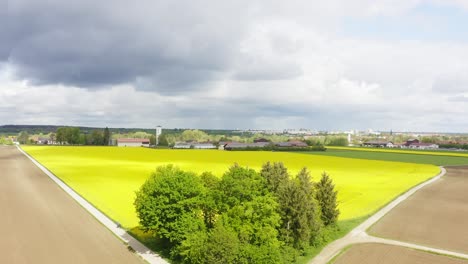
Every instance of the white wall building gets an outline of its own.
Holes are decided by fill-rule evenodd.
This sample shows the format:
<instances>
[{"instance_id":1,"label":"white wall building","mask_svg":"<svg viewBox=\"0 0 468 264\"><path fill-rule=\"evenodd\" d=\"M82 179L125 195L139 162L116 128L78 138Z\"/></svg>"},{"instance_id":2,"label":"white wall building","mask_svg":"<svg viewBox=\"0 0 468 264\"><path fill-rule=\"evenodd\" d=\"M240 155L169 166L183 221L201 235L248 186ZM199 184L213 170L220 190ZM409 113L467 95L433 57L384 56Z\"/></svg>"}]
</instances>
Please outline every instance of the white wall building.
<instances>
[{"instance_id":1,"label":"white wall building","mask_svg":"<svg viewBox=\"0 0 468 264\"><path fill-rule=\"evenodd\" d=\"M190 149L192 145L189 143L181 142L177 142L179 143L175 143L175 146L174 144L173 149Z\"/></svg>"},{"instance_id":2,"label":"white wall building","mask_svg":"<svg viewBox=\"0 0 468 264\"><path fill-rule=\"evenodd\" d=\"M196 149L216 149L216 146L214 144L210 143L195 143L194 145L193 143L193 148Z\"/></svg>"},{"instance_id":3,"label":"white wall building","mask_svg":"<svg viewBox=\"0 0 468 264\"><path fill-rule=\"evenodd\" d=\"M150 140L148 139L137 139L131 138L133 139L125 138L119 138L121 139L117 139L117 146L122 147L149 147L150 143Z\"/></svg>"}]
</instances>

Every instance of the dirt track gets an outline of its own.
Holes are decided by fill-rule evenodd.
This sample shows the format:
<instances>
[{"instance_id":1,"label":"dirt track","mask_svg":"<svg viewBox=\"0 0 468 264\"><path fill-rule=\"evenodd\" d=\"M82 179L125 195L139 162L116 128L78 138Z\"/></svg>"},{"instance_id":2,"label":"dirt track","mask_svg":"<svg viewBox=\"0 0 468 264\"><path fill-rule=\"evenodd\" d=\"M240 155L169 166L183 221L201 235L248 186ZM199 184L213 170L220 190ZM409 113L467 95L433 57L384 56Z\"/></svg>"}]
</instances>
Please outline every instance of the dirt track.
<instances>
[{"instance_id":1,"label":"dirt track","mask_svg":"<svg viewBox=\"0 0 468 264\"><path fill-rule=\"evenodd\" d=\"M15 148L0 146L0 263L50 263L144 263L139 257L127 250L125 245L120 241L90 215Z\"/></svg>"},{"instance_id":2,"label":"dirt track","mask_svg":"<svg viewBox=\"0 0 468 264\"><path fill-rule=\"evenodd\" d=\"M397 246L388 245L373 243L367 244L360 244L352 246L351 248L342 255L337 258L334 264L390 264L398 263L399 264L467 264L467 261L429 253Z\"/></svg>"},{"instance_id":3,"label":"dirt track","mask_svg":"<svg viewBox=\"0 0 468 264\"><path fill-rule=\"evenodd\" d=\"M371 235L402 241L444 249L450 250L462 253L468 253L468 230L467 226L468 220L468 166L463 167L447 167L447 174L438 181L422 189L392 210L369 230Z\"/></svg>"}]
</instances>

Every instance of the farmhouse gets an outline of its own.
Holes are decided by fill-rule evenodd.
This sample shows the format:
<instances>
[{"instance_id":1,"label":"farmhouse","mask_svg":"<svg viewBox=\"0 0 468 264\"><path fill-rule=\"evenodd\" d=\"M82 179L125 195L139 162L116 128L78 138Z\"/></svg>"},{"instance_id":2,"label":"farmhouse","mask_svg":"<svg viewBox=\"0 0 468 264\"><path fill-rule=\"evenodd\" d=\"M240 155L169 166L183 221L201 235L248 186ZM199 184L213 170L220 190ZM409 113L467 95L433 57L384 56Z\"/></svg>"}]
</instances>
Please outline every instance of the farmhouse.
<instances>
[{"instance_id":1,"label":"farmhouse","mask_svg":"<svg viewBox=\"0 0 468 264\"><path fill-rule=\"evenodd\" d=\"M405 142L407 143L402 144L402 148L421 149L438 149L439 147L439 145L432 143L422 143L417 139L410 139Z\"/></svg>"},{"instance_id":2,"label":"farmhouse","mask_svg":"<svg viewBox=\"0 0 468 264\"><path fill-rule=\"evenodd\" d=\"M213 144L209 142L202 143L186 142L177 142L173 147L173 149L216 149L216 146Z\"/></svg>"},{"instance_id":3,"label":"farmhouse","mask_svg":"<svg viewBox=\"0 0 468 264\"><path fill-rule=\"evenodd\" d=\"M276 146L279 147L307 147L309 146L305 143L301 141L293 140L295 141L281 142L278 143L274 145Z\"/></svg>"},{"instance_id":4,"label":"farmhouse","mask_svg":"<svg viewBox=\"0 0 468 264\"><path fill-rule=\"evenodd\" d=\"M411 144L407 147L414 149L438 149L439 147L439 145L432 143L415 143Z\"/></svg>"},{"instance_id":5,"label":"farmhouse","mask_svg":"<svg viewBox=\"0 0 468 264\"><path fill-rule=\"evenodd\" d=\"M192 145L194 149L216 149L216 146L214 144L210 143L196 143Z\"/></svg>"},{"instance_id":6,"label":"farmhouse","mask_svg":"<svg viewBox=\"0 0 468 264\"><path fill-rule=\"evenodd\" d=\"M150 140L148 139L144 139L126 138L121 138L117 139L117 146L122 147L149 147L150 143Z\"/></svg>"},{"instance_id":7,"label":"farmhouse","mask_svg":"<svg viewBox=\"0 0 468 264\"><path fill-rule=\"evenodd\" d=\"M368 141L363 143L363 146L368 147L387 147L391 148L395 146L393 143L394 142L386 141Z\"/></svg>"},{"instance_id":8,"label":"farmhouse","mask_svg":"<svg viewBox=\"0 0 468 264\"><path fill-rule=\"evenodd\" d=\"M181 142L177 142L173 147L173 149L189 149L193 146L192 145L191 143Z\"/></svg>"},{"instance_id":9,"label":"farmhouse","mask_svg":"<svg viewBox=\"0 0 468 264\"><path fill-rule=\"evenodd\" d=\"M227 143L224 147L225 150L239 149L248 148L262 148L270 144L269 142L265 142L249 143L244 143L230 142L232 143Z\"/></svg>"},{"instance_id":10,"label":"farmhouse","mask_svg":"<svg viewBox=\"0 0 468 264\"><path fill-rule=\"evenodd\" d=\"M405 142L407 143L402 144L408 147L413 144L418 144L421 142L417 139L409 139Z\"/></svg>"}]
</instances>

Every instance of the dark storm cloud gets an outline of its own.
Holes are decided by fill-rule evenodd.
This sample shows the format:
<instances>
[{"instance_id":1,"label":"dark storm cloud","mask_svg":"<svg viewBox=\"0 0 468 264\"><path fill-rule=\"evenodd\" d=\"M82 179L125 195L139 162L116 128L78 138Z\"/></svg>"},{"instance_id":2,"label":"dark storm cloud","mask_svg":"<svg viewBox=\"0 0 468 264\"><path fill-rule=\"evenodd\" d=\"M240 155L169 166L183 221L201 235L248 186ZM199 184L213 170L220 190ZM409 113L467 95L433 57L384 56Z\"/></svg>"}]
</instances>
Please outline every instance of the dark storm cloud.
<instances>
[{"instance_id":1,"label":"dark storm cloud","mask_svg":"<svg viewBox=\"0 0 468 264\"><path fill-rule=\"evenodd\" d=\"M7 58L14 67L17 79L26 79L34 84L60 84L89 88L96 88L108 85L126 83L137 83L137 88L156 90L163 93L169 93L213 79L229 67L243 31L242 15L236 5L227 3L217 4L210 1L197 2L196 5L189 1L166 2L146 1L130 4L126 1L81 1L72 3L56 1L14 1L8 10L8 40L4 41L5 29L1 27L2 39L0 50L3 61ZM207 9L208 4L219 13L210 13ZM145 85L138 86L138 80Z\"/></svg>"},{"instance_id":2,"label":"dark storm cloud","mask_svg":"<svg viewBox=\"0 0 468 264\"><path fill-rule=\"evenodd\" d=\"M8 57L8 55L11 49L10 44L8 40L8 1L6 0L0 0L0 62L5 61Z\"/></svg>"}]
</instances>

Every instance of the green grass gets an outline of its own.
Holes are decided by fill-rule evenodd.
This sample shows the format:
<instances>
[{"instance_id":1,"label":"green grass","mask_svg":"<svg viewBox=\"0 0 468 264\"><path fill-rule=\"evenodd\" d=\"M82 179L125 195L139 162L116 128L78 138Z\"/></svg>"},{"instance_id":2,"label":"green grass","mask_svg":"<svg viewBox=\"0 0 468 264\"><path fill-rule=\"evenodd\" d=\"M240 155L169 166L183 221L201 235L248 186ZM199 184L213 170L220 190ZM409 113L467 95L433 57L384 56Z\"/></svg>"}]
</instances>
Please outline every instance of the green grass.
<instances>
[{"instance_id":1,"label":"green grass","mask_svg":"<svg viewBox=\"0 0 468 264\"><path fill-rule=\"evenodd\" d=\"M424 164L442 165L446 166L457 165L468 165L468 156L449 156L442 152L442 155L430 154L422 155L418 152L411 151L397 152L391 150L375 151L370 151L369 149L349 148L344 149L336 148L331 148L324 152L307 152L307 154L316 155L329 156L360 159L377 160L385 161L404 162ZM441 154L438 151L437 154Z\"/></svg>"},{"instance_id":2,"label":"green grass","mask_svg":"<svg viewBox=\"0 0 468 264\"><path fill-rule=\"evenodd\" d=\"M323 171L330 173L335 183L339 193L338 198L341 212L340 221L345 221L369 215L404 191L421 182L439 173L439 168L432 165L378 161L315 155L275 152L233 152L214 150L159 150L140 148L95 147L64 147L42 146L25 146L24 149L61 179L94 205L113 219L120 222L126 229L132 229L138 225L138 221L133 204L136 192L154 169L160 165L172 163L184 169L196 172L210 171L219 176L224 172L235 162L241 165L248 166L258 170L265 161L281 161L289 168L291 173L297 173L304 165L310 169L313 177L317 180Z\"/></svg>"},{"instance_id":3,"label":"green grass","mask_svg":"<svg viewBox=\"0 0 468 264\"><path fill-rule=\"evenodd\" d=\"M343 220L338 222L337 227L327 228L323 231L325 236L325 241L318 246L317 247L309 248L304 256L299 257L296 263L299 264L305 264L310 262L311 258L315 256L320 253L323 248L333 241L339 239L343 237L353 229L363 222L368 216L363 216L355 219Z\"/></svg>"},{"instance_id":4,"label":"green grass","mask_svg":"<svg viewBox=\"0 0 468 264\"><path fill-rule=\"evenodd\" d=\"M389 148L382 148L360 147L347 147L331 146L327 146L327 149L342 150L368 151L375 152L398 153L414 154L423 155L449 156L468 157L468 151L461 151L439 150L425 150L411 149Z\"/></svg>"}]
</instances>

